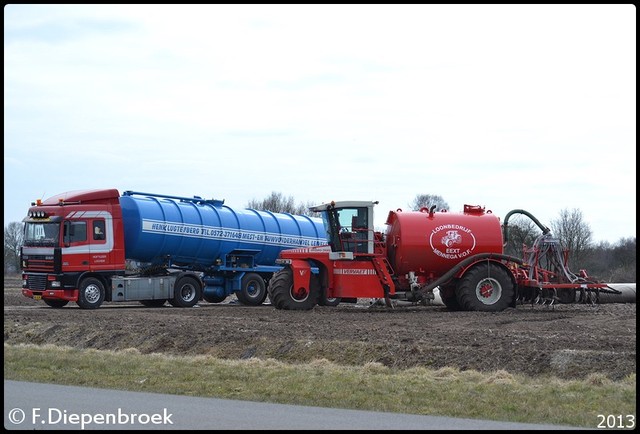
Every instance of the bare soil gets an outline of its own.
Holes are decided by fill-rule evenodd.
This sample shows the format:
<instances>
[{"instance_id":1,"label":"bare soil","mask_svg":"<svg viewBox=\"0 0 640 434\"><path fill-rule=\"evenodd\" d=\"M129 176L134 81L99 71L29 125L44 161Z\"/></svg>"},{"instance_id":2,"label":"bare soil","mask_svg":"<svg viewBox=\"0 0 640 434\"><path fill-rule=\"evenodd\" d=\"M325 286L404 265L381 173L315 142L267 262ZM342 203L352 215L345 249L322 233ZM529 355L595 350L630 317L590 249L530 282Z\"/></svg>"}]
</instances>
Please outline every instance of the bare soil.
<instances>
[{"instance_id":1,"label":"bare soil","mask_svg":"<svg viewBox=\"0 0 640 434\"><path fill-rule=\"evenodd\" d=\"M397 369L420 366L437 369L447 367L488 372L499 370L530 376L554 375L564 378L584 378L592 373L601 373L612 379L620 379L636 372L636 304L564 305L549 306L523 305L497 313L467 312L451 312L440 306L400 306L393 309L361 303L326 307L318 306L309 311L284 311L267 304L255 308L232 303L212 304L202 301L194 308L175 308L168 305L158 308L145 307L138 303L106 303L96 310L80 310L74 302L61 309L50 308L42 302L26 298L21 293L19 280L5 277L4 298L4 342L9 344L30 343L113 350L136 348L143 353L164 353L176 355L210 355L229 359L272 358L293 363L300 363L323 358L340 364L361 365L374 361Z\"/></svg>"}]
</instances>

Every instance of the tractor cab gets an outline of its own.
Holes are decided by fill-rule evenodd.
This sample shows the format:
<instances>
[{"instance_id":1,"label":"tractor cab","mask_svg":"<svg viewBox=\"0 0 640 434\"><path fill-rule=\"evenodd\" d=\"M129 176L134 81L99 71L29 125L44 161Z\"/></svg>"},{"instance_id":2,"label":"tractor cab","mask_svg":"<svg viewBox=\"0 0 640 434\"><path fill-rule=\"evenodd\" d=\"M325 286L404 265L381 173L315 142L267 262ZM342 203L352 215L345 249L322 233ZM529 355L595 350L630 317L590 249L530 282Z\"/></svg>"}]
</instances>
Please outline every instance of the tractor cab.
<instances>
[{"instance_id":1,"label":"tractor cab","mask_svg":"<svg viewBox=\"0 0 640 434\"><path fill-rule=\"evenodd\" d=\"M351 201L333 202L312 207L310 210L321 214L326 232L327 240L333 252L350 252L354 254L374 254L374 241L378 241L374 232L373 215L373 206L379 202L363 201Z\"/></svg>"}]
</instances>

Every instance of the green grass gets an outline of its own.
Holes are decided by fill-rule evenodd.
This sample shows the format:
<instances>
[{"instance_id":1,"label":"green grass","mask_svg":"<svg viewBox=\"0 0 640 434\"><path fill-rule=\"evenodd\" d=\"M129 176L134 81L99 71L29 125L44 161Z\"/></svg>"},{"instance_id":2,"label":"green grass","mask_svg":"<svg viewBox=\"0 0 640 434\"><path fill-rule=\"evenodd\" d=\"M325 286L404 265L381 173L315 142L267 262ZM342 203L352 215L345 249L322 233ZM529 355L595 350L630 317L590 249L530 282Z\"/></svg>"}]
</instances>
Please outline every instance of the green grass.
<instances>
[{"instance_id":1,"label":"green grass","mask_svg":"<svg viewBox=\"0 0 640 434\"><path fill-rule=\"evenodd\" d=\"M289 364L269 359L225 360L206 356L184 357L155 354L141 354L138 350L112 351L77 349L56 346L4 345L4 380L28 381L138 391L351 409L408 413L519 422L553 424L597 428L598 415L636 415L636 374L615 382L602 375L593 375L582 381L567 381L556 378L535 378L515 376L503 371L486 374L449 368L434 370L415 368L402 370L389 368L377 363L372 363L359 367L337 365L325 360L317 360L303 364Z\"/></svg>"}]
</instances>

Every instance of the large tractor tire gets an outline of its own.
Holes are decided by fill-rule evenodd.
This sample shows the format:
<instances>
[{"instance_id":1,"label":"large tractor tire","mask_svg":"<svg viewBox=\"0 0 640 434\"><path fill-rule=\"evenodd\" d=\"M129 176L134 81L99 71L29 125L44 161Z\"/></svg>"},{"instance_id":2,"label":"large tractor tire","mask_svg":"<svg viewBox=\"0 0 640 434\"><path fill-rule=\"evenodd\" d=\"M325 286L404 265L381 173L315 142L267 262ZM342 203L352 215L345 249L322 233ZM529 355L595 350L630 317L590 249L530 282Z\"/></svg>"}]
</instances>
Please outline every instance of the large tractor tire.
<instances>
[{"instance_id":1,"label":"large tractor tire","mask_svg":"<svg viewBox=\"0 0 640 434\"><path fill-rule=\"evenodd\" d=\"M502 311L512 305L514 299L515 291L514 284L508 273L505 269L494 263L480 263L471 268L460 280L456 291L458 303L463 310L470 311L478 311L495 312Z\"/></svg>"},{"instance_id":2,"label":"large tractor tire","mask_svg":"<svg viewBox=\"0 0 640 434\"><path fill-rule=\"evenodd\" d=\"M293 273L290 267L286 267L275 273L272 277L269 284L269 297L272 303L277 309L292 310L310 310L317 304L319 295L319 286L311 283L309 289L301 288L294 289L293 284Z\"/></svg>"},{"instance_id":3,"label":"large tractor tire","mask_svg":"<svg viewBox=\"0 0 640 434\"><path fill-rule=\"evenodd\" d=\"M258 306L262 304L266 298L267 294L266 285L264 280L258 273L248 273L243 276L241 284L241 290L235 293L240 304L251 306Z\"/></svg>"},{"instance_id":4,"label":"large tractor tire","mask_svg":"<svg viewBox=\"0 0 640 434\"><path fill-rule=\"evenodd\" d=\"M193 277L187 276L183 276L177 280L174 289L174 295L173 299L169 300L170 304L175 307L192 307L198 303L201 298L202 292L202 288L198 280Z\"/></svg>"},{"instance_id":5,"label":"large tractor tire","mask_svg":"<svg viewBox=\"0 0 640 434\"><path fill-rule=\"evenodd\" d=\"M96 309L102 304L105 298L105 289L103 284L99 279L90 277L82 280L80 285L77 303L80 308L85 309Z\"/></svg>"}]
</instances>

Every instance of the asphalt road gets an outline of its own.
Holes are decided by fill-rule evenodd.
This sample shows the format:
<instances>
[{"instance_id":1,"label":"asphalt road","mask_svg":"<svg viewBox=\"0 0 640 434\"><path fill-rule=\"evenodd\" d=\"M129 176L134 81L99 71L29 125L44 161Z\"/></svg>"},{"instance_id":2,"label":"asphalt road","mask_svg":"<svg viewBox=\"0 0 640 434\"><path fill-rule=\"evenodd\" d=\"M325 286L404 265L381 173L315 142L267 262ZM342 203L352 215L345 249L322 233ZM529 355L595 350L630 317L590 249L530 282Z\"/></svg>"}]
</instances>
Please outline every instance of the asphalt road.
<instances>
[{"instance_id":1,"label":"asphalt road","mask_svg":"<svg viewBox=\"0 0 640 434\"><path fill-rule=\"evenodd\" d=\"M191 430L203 429L212 430L554 430L575 429L572 427L489 421L443 417L312 407L232 400L122 391L4 380L4 427L8 430L67 430L72 429L111 430L142 429Z\"/></svg>"}]
</instances>

